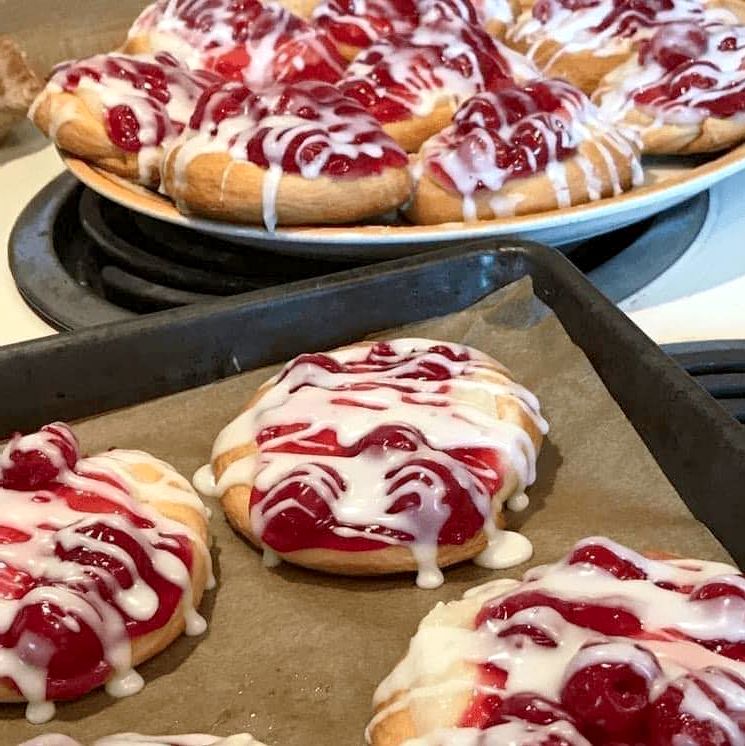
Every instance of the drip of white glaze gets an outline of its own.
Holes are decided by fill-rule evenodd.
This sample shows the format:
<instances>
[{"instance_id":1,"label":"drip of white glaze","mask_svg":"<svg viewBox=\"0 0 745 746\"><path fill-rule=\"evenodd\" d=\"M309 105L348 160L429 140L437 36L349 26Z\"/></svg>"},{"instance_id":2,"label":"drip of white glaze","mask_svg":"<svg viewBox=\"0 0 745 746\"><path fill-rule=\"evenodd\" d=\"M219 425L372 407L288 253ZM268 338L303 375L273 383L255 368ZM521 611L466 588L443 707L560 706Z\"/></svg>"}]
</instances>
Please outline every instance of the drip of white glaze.
<instances>
[{"instance_id":1,"label":"drip of white glaze","mask_svg":"<svg viewBox=\"0 0 745 746\"><path fill-rule=\"evenodd\" d=\"M500 480L508 470L516 475L515 493L501 497L503 501L515 496L514 506L521 509L528 505L523 489L535 479L535 450L527 433L519 425L500 419L495 410L496 398L510 399L545 433L548 427L540 415L538 402L531 393L511 380L490 358L468 347L418 339L400 339L389 342L391 353L383 355L372 342L324 354L324 358L344 367L332 373L311 360L292 361L262 389L264 395L219 434L213 450L213 460L243 444L253 442L269 428L298 424L296 431L263 440L257 451L233 461L217 481L217 492L223 494L234 485L252 485L264 495L250 510L251 532L262 538L269 523L285 510L307 510L293 498L280 498L285 488L301 482L327 504L337 524L333 530L340 537L372 538L385 544L409 546L419 566L418 585L434 588L443 581L437 565L438 536L451 511L442 501L447 493L437 469L443 467L467 493L481 516L490 546L478 560L491 568L525 560L532 552L528 540L498 529L493 520L500 507L483 480ZM409 450L394 448L364 450L354 457L320 453L309 454L290 452L323 430L333 430L340 447L352 447L375 430L392 424L418 434ZM486 448L499 454L500 473L458 460L447 451L462 448ZM414 490L419 500L417 511L390 511L392 505ZM417 373L429 364L447 371L447 380L421 380ZM439 352L436 345L447 348L458 360L452 360ZM397 533L368 533L372 525ZM410 543L395 537L401 533L415 537Z\"/></svg>"},{"instance_id":2,"label":"drip of white glaze","mask_svg":"<svg viewBox=\"0 0 745 746\"><path fill-rule=\"evenodd\" d=\"M555 564L538 567L526 573L522 581L498 580L467 592L461 601L439 605L423 619L404 659L378 688L373 701L380 710L369 727L373 728L395 710L408 706L423 740L411 742L430 745L472 743L470 729L454 729L438 741L438 715L417 707L417 703L430 697L434 687L445 685L459 670L458 689L505 697L526 692L559 703L563 686L575 673L594 664L625 663L648 681L653 702L670 685L684 692L682 710L700 719L713 721L727 733L733 744L742 744L743 737L736 724L695 681L702 680L731 710L745 711L745 664L708 649L696 641L741 641L745 635L745 600L735 595L699 600L696 591L707 584L730 584L741 590L745 583L733 567L721 563L692 560L651 560L606 538L591 537L578 543L571 554ZM546 594L554 598L621 609L636 616L645 635L629 638L604 634L572 623L551 607L537 604L509 614L497 614L475 628L474 621L481 610L498 606L525 592ZM589 561L570 562L577 549L599 546L639 569L643 578L622 580ZM506 672L504 690L479 682L477 664L488 663ZM526 634L500 634L522 624L540 631L556 645L537 645ZM504 743L496 730L483 743Z\"/></svg>"},{"instance_id":3,"label":"drip of white glaze","mask_svg":"<svg viewBox=\"0 0 745 746\"><path fill-rule=\"evenodd\" d=\"M187 621L187 631L203 631L203 622L194 609L189 568L166 547L176 545L175 537L188 536L194 547L208 555L202 539L182 524L167 518L148 505L157 501L154 487L161 479L144 484L133 474L137 464L152 473L165 472L165 481L161 486L166 500L174 490L191 495L177 500L203 512L188 483L168 465L143 453L114 450L96 457L77 459L73 472L66 459L77 453L77 444L70 430L59 422L35 434L13 437L0 455L0 485L3 472L15 468L12 454L38 452L58 471L54 484L73 491L92 494L111 503L120 512L87 512L82 508L74 509L52 489L42 486L30 492L0 486L3 513L0 525L29 538L0 544L0 564L14 569L20 578L43 579L43 583L22 591L19 598L6 599L0 606L0 635L8 631L24 609L45 603L62 611L62 622L75 633L84 622L101 642L104 660L113 670L106 689L115 696L127 696L139 690L144 682L132 668L131 647L122 612L142 622L153 617L159 606L155 591L140 577L135 559L117 543L101 541L85 534L86 528L102 524L114 531L125 533L147 557L157 575L182 589L182 608ZM0 648L0 677L9 677L28 701L27 716L33 722L43 722L54 716L54 704L46 699L47 672L40 655L39 639L20 636L15 648ZM103 565L81 565L73 560L61 560L56 553L58 549L72 554L76 552L106 554L129 573L131 584L127 588ZM116 601L116 607L99 593L97 582L108 588ZM150 523L139 528L128 517L130 513ZM55 651L49 646L47 661ZM33 667L23 661L34 659Z\"/></svg>"}]
</instances>

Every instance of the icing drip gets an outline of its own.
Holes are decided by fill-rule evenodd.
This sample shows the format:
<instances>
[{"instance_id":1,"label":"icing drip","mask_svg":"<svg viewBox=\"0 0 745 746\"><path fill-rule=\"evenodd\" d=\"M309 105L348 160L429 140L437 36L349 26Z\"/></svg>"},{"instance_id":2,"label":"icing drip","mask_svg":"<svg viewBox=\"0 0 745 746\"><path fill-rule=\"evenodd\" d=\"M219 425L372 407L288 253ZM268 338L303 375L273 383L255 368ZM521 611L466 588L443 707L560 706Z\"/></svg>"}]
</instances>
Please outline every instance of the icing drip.
<instances>
[{"instance_id":1,"label":"icing drip","mask_svg":"<svg viewBox=\"0 0 745 746\"><path fill-rule=\"evenodd\" d=\"M219 82L220 78L206 71L191 72L185 69L170 55L162 53L155 56L147 55L132 56L116 54L101 55L62 65L55 69L46 90L54 92L64 91L76 95L85 102L94 114L102 109L104 122L109 137L114 144L126 152L138 155L141 182L150 183L158 172L160 148L168 145L181 132L191 116L198 97L206 88ZM53 138L60 126L71 119L70 107L63 107L51 125L50 134Z\"/></svg>"},{"instance_id":2,"label":"icing drip","mask_svg":"<svg viewBox=\"0 0 745 746\"><path fill-rule=\"evenodd\" d=\"M161 0L145 9L128 33L131 40L146 35L150 49L171 52L193 69L204 68L215 71L225 78L241 81L252 87L264 87L276 83L290 83L313 79L333 83L341 77L345 62L329 39L306 22L276 3L262 3L257 0Z\"/></svg>"},{"instance_id":3,"label":"icing drip","mask_svg":"<svg viewBox=\"0 0 745 746\"><path fill-rule=\"evenodd\" d=\"M412 116L427 117L437 106L446 105L456 107L479 91L492 90L516 75L524 79L537 77L537 70L491 37L485 31L464 21L450 19L419 27L411 33L393 35L377 42L358 56L348 69L339 87L342 92L358 101L381 122L401 121Z\"/></svg>"},{"instance_id":4,"label":"icing drip","mask_svg":"<svg viewBox=\"0 0 745 746\"><path fill-rule=\"evenodd\" d=\"M56 422L31 435L13 437L0 455L0 499L3 509L0 519L0 677L11 683L28 702L27 717L33 722L44 722L54 715L53 701L75 698L105 683L110 694L120 697L134 694L144 685L140 676L132 670L131 640L163 627L181 607L187 622L187 633L203 632L204 622L193 608L190 572L193 544L208 556L203 540L180 523L164 517L148 505L161 493L164 501L185 505L203 514L204 509L186 481L165 464L143 453L114 450L92 458L80 458L76 439L67 426Z\"/></svg>"},{"instance_id":5,"label":"icing drip","mask_svg":"<svg viewBox=\"0 0 745 746\"><path fill-rule=\"evenodd\" d=\"M608 90L602 93L600 103L601 112L611 120L621 120L634 105L653 118L652 124L641 129L658 127L665 123L684 125L701 123L708 116L739 120L745 119L745 27L714 24L702 27L688 23L680 23L661 28L648 42L642 45L638 56L607 76Z\"/></svg>"},{"instance_id":6,"label":"icing drip","mask_svg":"<svg viewBox=\"0 0 745 746\"><path fill-rule=\"evenodd\" d=\"M641 176L641 168L635 151L626 136L603 121L595 107L580 90L563 81L550 79L521 86L506 86L496 92L481 93L471 98L456 112L451 125L423 145L419 155L426 170L438 183L462 195L464 220L474 220L477 216L475 200L480 191L497 192L510 180L545 173L554 189L557 205L564 208L572 202L563 161L575 156L585 177L588 199L598 199L601 195L599 178L589 160L577 152L583 142L592 141L606 165L615 192L622 189L613 156L614 151L628 158L637 177ZM521 198L517 196L507 203L509 208L519 205ZM497 201L495 213L499 214L504 206Z\"/></svg>"},{"instance_id":7,"label":"icing drip","mask_svg":"<svg viewBox=\"0 0 745 746\"><path fill-rule=\"evenodd\" d=\"M498 418L495 399L512 402L544 433L547 429L534 395L511 380L490 358L468 347L416 339L402 339L384 343L367 343L323 354L303 355L287 364L281 373L266 384L258 401L223 430L213 448L213 459L243 444L257 442L257 450L231 463L216 483L220 495L234 485L253 485L249 504L251 529L264 546L281 555L308 547L367 552L393 545L409 547L419 566L418 585L432 588L443 582L437 563L437 546L443 544L463 544L483 528L490 546L478 560L490 567L502 567L530 556L529 541L498 529L493 518L512 493L499 496L509 471L516 480L514 507L525 508L524 488L535 479L535 451L530 436L518 425Z\"/></svg>"},{"instance_id":8,"label":"icing drip","mask_svg":"<svg viewBox=\"0 0 745 746\"><path fill-rule=\"evenodd\" d=\"M238 734L226 737L221 737L199 734L160 736L150 736L133 733L125 733L102 738L95 741L91 746L264 746L248 733ZM83 746L67 736L57 734L47 734L23 743L19 746Z\"/></svg>"},{"instance_id":9,"label":"icing drip","mask_svg":"<svg viewBox=\"0 0 745 746\"><path fill-rule=\"evenodd\" d=\"M547 70L563 55L588 51L599 57L630 52L634 44L651 36L659 26L682 21L737 23L736 16L726 9L708 8L702 0L537 0L531 10L525 11L507 34L510 39L528 46L528 56L533 57L545 41L553 41L561 46L546 65Z\"/></svg>"},{"instance_id":10,"label":"icing drip","mask_svg":"<svg viewBox=\"0 0 745 746\"><path fill-rule=\"evenodd\" d=\"M374 703L381 709L370 724L370 732L391 713L409 706L420 739L407 742L409 746L520 744L554 743L542 729L551 726L566 744L642 743L657 746L685 744L733 746L745 743L742 723L745 710L745 579L730 565L694 560L651 560L604 537L581 540L562 561L528 571L522 581L497 581L467 592L462 601L438 605L422 622L404 659L378 688ZM469 694L468 706L450 716L445 697ZM444 685L451 685L450 693L437 694Z\"/></svg>"},{"instance_id":11,"label":"icing drip","mask_svg":"<svg viewBox=\"0 0 745 746\"><path fill-rule=\"evenodd\" d=\"M206 93L198 102L188 130L182 136L174 165L176 183L183 183L186 169L193 158L205 153L225 152L236 162L249 162L265 170L263 181L263 214L267 227L273 230L277 220L275 203L281 177L286 173L297 174L308 180L324 176L342 179L377 174L389 167L404 168L408 162L405 153L385 134L376 120L357 103L343 96L333 87L324 83L310 82L274 89L257 95L241 84L229 83Z\"/></svg>"}]
</instances>

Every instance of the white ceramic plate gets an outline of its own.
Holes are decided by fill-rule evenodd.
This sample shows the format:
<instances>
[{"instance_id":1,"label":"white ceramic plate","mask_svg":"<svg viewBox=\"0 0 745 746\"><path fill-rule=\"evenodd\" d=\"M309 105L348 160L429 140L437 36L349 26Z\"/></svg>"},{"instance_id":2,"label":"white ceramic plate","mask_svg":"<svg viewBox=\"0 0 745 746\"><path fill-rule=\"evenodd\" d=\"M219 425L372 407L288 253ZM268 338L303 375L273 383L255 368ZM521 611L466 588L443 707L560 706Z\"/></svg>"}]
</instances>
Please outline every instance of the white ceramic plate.
<instances>
[{"instance_id":1,"label":"white ceramic plate","mask_svg":"<svg viewBox=\"0 0 745 746\"><path fill-rule=\"evenodd\" d=\"M559 246L605 233L643 219L682 202L727 177L745 168L745 144L717 157L703 158L671 158L645 162L646 184L623 195L569 208L530 215L469 223L462 222L425 226L380 223L355 226L282 228L273 233L257 226L240 225L181 215L169 199L98 169L80 160L63 154L66 165L85 184L105 197L148 216L217 236L237 243L274 250L281 253L330 258L388 258L407 255L458 241L488 238L522 238Z\"/></svg>"}]
</instances>

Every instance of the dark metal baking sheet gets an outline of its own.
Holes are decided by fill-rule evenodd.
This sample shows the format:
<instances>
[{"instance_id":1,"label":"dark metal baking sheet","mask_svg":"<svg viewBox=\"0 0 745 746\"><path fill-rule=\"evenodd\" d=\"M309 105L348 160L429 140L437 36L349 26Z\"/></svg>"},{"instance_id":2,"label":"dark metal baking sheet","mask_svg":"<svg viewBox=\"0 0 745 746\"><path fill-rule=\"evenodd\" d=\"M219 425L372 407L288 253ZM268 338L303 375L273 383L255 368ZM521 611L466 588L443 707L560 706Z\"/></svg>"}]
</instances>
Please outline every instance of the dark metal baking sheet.
<instances>
[{"instance_id":1,"label":"dark metal baking sheet","mask_svg":"<svg viewBox=\"0 0 745 746\"><path fill-rule=\"evenodd\" d=\"M740 541L745 519L745 432L727 412L603 296L560 254L536 245L524 244L499 247L493 242L482 242L257 292L46 339L6 347L0 350L0 388L3 404L0 414L0 435L30 429L52 419L76 419L214 381L241 371L286 359L303 351L332 347L382 329L463 309L483 296L526 275L531 275L537 296L553 309L574 341L581 347L692 512L712 530L742 568L745 564L745 542Z\"/></svg>"}]
</instances>

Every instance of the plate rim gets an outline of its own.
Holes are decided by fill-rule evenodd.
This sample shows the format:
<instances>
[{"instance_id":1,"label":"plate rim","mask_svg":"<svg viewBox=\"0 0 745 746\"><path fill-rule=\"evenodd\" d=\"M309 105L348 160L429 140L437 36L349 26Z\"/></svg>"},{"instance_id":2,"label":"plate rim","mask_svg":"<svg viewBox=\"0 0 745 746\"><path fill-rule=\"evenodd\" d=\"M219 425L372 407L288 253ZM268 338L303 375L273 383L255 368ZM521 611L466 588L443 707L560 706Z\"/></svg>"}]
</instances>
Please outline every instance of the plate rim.
<instances>
[{"instance_id":1,"label":"plate rim","mask_svg":"<svg viewBox=\"0 0 745 746\"><path fill-rule=\"evenodd\" d=\"M620 195L569 207L520 216L511 216L469 223L464 221L427 225L296 226L279 227L273 233L258 225L235 223L182 214L168 197L136 184L58 149L58 153L68 170L85 185L103 196L123 206L153 218L214 235L246 241L253 240L267 242L344 244L362 240L374 240L377 244L444 242L468 239L511 236L549 229L569 220L585 223L597 218L608 217L668 200L692 195L745 168L745 142L723 154L664 180L632 189Z\"/></svg>"}]
</instances>

